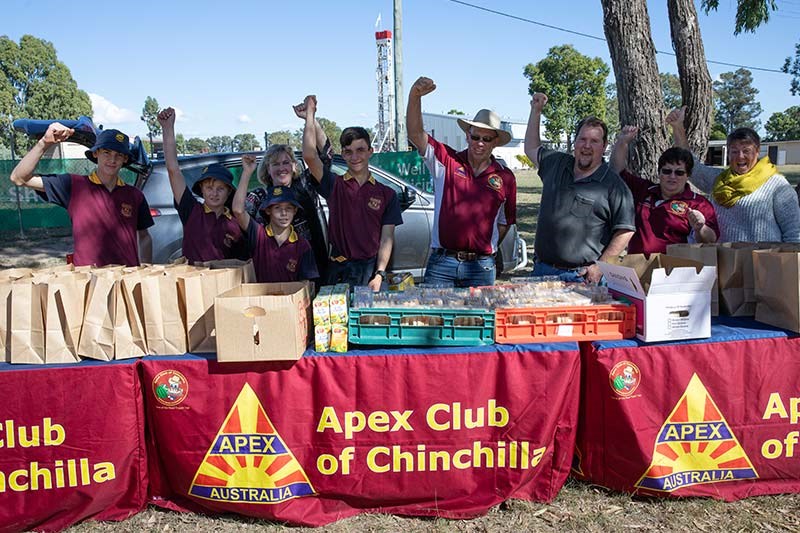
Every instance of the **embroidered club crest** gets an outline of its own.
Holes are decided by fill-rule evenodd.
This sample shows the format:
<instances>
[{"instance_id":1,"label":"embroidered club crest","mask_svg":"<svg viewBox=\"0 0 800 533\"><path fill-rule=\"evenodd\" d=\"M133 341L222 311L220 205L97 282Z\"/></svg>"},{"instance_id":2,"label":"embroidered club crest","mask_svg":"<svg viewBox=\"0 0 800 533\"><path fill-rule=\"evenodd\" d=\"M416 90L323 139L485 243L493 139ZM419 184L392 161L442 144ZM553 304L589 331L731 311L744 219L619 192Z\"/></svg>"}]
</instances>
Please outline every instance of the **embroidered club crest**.
<instances>
[{"instance_id":1,"label":"embroidered club crest","mask_svg":"<svg viewBox=\"0 0 800 533\"><path fill-rule=\"evenodd\" d=\"M678 215L682 215L686 213L688 209L688 204L683 201L671 201L669 205L670 210L674 213Z\"/></svg>"},{"instance_id":2,"label":"embroidered club crest","mask_svg":"<svg viewBox=\"0 0 800 533\"><path fill-rule=\"evenodd\" d=\"M502 180L497 174L491 174L488 179L488 184L493 190L498 191L502 188Z\"/></svg>"},{"instance_id":3,"label":"embroidered club crest","mask_svg":"<svg viewBox=\"0 0 800 533\"><path fill-rule=\"evenodd\" d=\"M297 264L298 264L296 259L290 259L287 264L286 267L287 271L295 273L297 269Z\"/></svg>"},{"instance_id":4,"label":"embroidered club crest","mask_svg":"<svg viewBox=\"0 0 800 533\"><path fill-rule=\"evenodd\" d=\"M626 397L630 397L637 389L641 381L641 375L640 371L636 365L629 361L620 361L614 366L609 374L609 382L613 391L619 396Z\"/></svg>"},{"instance_id":5,"label":"embroidered club crest","mask_svg":"<svg viewBox=\"0 0 800 533\"><path fill-rule=\"evenodd\" d=\"M133 211L133 207L131 204L127 203L122 203L120 207L120 211L123 216L127 218L128 218L132 217Z\"/></svg>"},{"instance_id":6,"label":"embroidered club crest","mask_svg":"<svg viewBox=\"0 0 800 533\"><path fill-rule=\"evenodd\" d=\"M232 247L234 240L234 238L232 234L226 233L224 239L224 245L227 249L228 248Z\"/></svg>"},{"instance_id":7,"label":"embroidered club crest","mask_svg":"<svg viewBox=\"0 0 800 533\"><path fill-rule=\"evenodd\" d=\"M175 370L164 370L155 376L152 383L153 392L156 399L160 404L169 407L173 407L178 405L185 400L188 394L188 382L183 374Z\"/></svg>"},{"instance_id":8,"label":"embroidered club crest","mask_svg":"<svg viewBox=\"0 0 800 533\"><path fill-rule=\"evenodd\" d=\"M121 133L117 133L115 136L115 137L118 142L122 142L125 140L125 136Z\"/></svg>"},{"instance_id":9,"label":"embroidered club crest","mask_svg":"<svg viewBox=\"0 0 800 533\"><path fill-rule=\"evenodd\" d=\"M373 210L379 210L381 207L382 203L382 199L378 197L371 197L368 202L368 207Z\"/></svg>"}]
</instances>

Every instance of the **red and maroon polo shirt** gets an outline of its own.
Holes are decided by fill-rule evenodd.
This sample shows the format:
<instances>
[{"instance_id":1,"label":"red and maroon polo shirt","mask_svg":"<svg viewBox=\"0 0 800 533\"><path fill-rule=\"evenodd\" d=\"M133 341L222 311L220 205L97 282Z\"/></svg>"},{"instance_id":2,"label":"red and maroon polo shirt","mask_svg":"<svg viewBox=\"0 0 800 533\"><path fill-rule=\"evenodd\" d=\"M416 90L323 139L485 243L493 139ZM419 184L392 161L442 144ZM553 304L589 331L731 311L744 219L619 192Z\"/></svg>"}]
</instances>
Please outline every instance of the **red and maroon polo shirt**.
<instances>
[{"instance_id":1,"label":"red and maroon polo shirt","mask_svg":"<svg viewBox=\"0 0 800 533\"><path fill-rule=\"evenodd\" d=\"M71 219L74 244L74 264L79 266L86 265L102 266L112 264L139 266L137 231L149 228L154 224L147 202L141 191L117 178L116 186L110 192L101 182L95 172L88 176L71 174L41 175L45 189L43 196L49 202L66 208Z\"/></svg>"},{"instance_id":2,"label":"red and maroon polo shirt","mask_svg":"<svg viewBox=\"0 0 800 533\"><path fill-rule=\"evenodd\" d=\"M179 216L183 224L184 233L182 248L183 254L191 263L233 258L236 256L237 245L241 242L243 236L240 226L226 206L220 216L198 201L187 186L182 194L180 203L176 205Z\"/></svg>"},{"instance_id":3,"label":"red and maroon polo shirt","mask_svg":"<svg viewBox=\"0 0 800 533\"><path fill-rule=\"evenodd\" d=\"M688 183L682 193L668 200L662 198L660 185L643 179L624 169L620 174L630 189L635 202L636 231L628 245L628 253L666 253L666 245L687 242L693 230L688 220L688 211L692 209L700 211L706 219L706 225L712 229L718 238L720 233L715 212L710 202L704 197L692 191Z\"/></svg>"},{"instance_id":4,"label":"red and maroon polo shirt","mask_svg":"<svg viewBox=\"0 0 800 533\"><path fill-rule=\"evenodd\" d=\"M434 222L431 243L432 248L445 248L451 250L473 252L486 255L496 253L499 239L498 224L507 225L514 224L516 220L516 180L512 172L500 164L492 157L489 167L475 177L467 157L467 151L457 152L449 146L439 142L430 135L424 158L433 180L435 201Z\"/></svg>"},{"instance_id":5,"label":"red and maroon polo shirt","mask_svg":"<svg viewBox=\"0 0 800 533\"><path fill-rule=\"evenodd\" d=\"M251 218L247 229L248 237L248 244L253 261L257 282L264 283L285 282L316 279L319 275L314 255L309 242L305 238L298 236L293 227L288 238L282 245L278 245L271 227L260 225Z\"/></svg>"},{"instance_id":6,"label":"red and maroon polo shirt","mask_svg":"<svg viewBox=\"0 0 800 533\"><path fill-rule=\"evenodd\" d=\"M320 194L328 201L329 213L329 239L332 245L332 257L340 256L350 260L363 260L377 257L382 229L383 225L402 225L402 218L398 199L394 190L380 183L371 175L362 186L348 172L343 176L336 175L329 167L325 167L319 190Z\"/></svg>"}]
</instances>

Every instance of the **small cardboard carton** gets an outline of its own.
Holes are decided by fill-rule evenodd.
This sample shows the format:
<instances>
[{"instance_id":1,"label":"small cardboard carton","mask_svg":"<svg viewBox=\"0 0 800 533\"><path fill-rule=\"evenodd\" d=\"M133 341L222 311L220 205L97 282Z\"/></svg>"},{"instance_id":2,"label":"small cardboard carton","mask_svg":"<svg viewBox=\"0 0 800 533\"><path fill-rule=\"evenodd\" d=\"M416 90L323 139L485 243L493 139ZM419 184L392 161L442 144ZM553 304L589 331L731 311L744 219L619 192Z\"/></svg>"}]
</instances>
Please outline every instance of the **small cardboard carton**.
<instances>
[{"instance_id":1,"label":"small cardboard carton","mask_svg":"<svg viewBox=\"0 0 800 533\"><path fill-rule=\"evenodd\" d=\"M710 337L711 301L711 290L716 279L716 268L696 261L659 254L652 254L649 258L639 254L631 254L615 263L598 263L612 294L629 300L636 306L637 338L649 342L703 338Z\"/></svg>"},{"instance_id":2,"label":"small cardboard carton","mask_svg":"<svg viewBox=\"0 0 800 533\"><path fill-rule=\"evenodd\" d=\"M216 328L217 360L223 362L298 360L307 347L312 334L313 323L311 301L314 285L307 281L300 282L245 284L226 291L215 299L214 311Z\"/></svg>"}]
</instances>

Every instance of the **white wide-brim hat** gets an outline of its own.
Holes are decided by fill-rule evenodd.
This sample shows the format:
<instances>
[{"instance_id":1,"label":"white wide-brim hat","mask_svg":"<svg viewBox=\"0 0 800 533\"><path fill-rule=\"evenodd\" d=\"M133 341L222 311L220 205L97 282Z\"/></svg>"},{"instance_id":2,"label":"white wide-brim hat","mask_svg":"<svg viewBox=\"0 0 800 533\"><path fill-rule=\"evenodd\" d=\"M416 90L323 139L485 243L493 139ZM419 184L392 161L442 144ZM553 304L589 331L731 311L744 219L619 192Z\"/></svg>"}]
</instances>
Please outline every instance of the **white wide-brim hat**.
<instances>
[{"instance_id":1,"label":"white wide-brim hat","mask_svg":"<svg viewBox=\"0 0 800 533\"><path fill-rule=\"evenodd\" d=\"M470 127L474 127L493 130L497 132L498 136L498 147L511 142L512 136L508 131L501 129L501 119L494 111L487 109L481 109L475 116L473 120L469 121L462 119L457 120L459 127L468 134Z\"/></svg>"}]
</instances>

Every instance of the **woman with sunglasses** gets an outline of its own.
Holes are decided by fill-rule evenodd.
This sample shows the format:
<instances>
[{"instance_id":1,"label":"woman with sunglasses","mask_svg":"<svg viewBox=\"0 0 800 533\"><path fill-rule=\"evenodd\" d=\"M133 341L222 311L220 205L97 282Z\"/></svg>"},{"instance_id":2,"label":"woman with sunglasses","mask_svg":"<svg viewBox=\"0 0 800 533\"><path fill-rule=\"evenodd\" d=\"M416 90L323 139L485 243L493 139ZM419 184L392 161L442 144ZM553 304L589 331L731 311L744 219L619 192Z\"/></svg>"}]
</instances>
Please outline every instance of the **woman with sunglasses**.
<instances>
[{"instance_id":1,"label":"woman with sunglasses","mask_svg":"<svg viewBox=\"0 0 800 533\"><path fill-rule=\"evenodd\" d=\"M749 128L738 128L727 136L728 167L724 169L704 165L696 161L696 171L691 180L693 185L708 194L719 221L721 232L721 242L800 242L800 209L795 192L784 176L779 173L776 166L766 156L759 159L760 149L760 139L757 133ZM667 117L667 123L672 126L675 145L688 149L688 141L684 125L685 107L673 110Z\"/></svg>"},{"instance_id":2,"label":"woman with sunglasses","mask_svg":"<svg viewBox=\"0 0 800 533\"><path fill-rule=\"evenodd\" d=\"M668 149L660 157L658 163L659 180L657 184L634 175L627 168L628 147L638 133L638 126L624 126L612 149L610 166L619 173L630 189L634 198L636 219L636 232L628 244L628 253L666 253L666 247L670 244L691 242L710 243L716 242L719 236L716 214L712 205L707 199L691 190L688 183L694 164L692 153L682 148L674 147Z\"/></svg>"}]
</instances>

